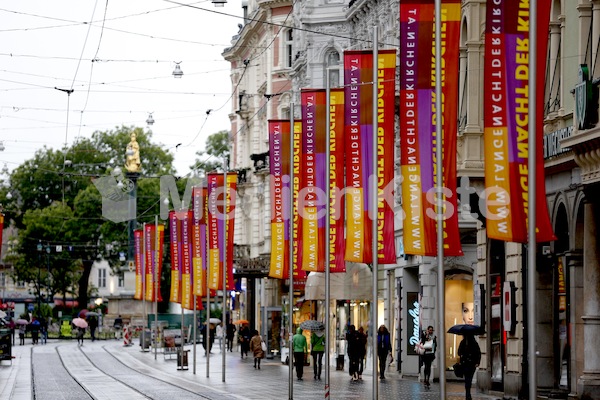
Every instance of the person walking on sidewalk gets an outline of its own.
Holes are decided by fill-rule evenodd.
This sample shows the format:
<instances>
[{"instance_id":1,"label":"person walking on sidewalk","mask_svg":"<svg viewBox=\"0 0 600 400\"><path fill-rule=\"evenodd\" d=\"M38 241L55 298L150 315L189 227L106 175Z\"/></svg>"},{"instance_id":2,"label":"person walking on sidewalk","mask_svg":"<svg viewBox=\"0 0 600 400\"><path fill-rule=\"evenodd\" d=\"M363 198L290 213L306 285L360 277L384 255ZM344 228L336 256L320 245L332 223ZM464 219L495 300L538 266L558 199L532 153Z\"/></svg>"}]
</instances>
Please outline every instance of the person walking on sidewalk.
<instances>
[{"instance_id":1,"label":"person walking on sidewalk","mask_svg":"<svg viewBox=\"0 0 600 400\"><path fill-rule=\"evenodd\" d=\"M378 330L377 339L377 352L378 356L379 366L380 379L383 380L385 379L385 370L386 368L388 355L392 350L391 342L390 337L390 333L385 325L381 325Z\"/></svg>"},{"instance_id":2,"label":"person walking on sidewalk","mask_svg":"<svg viewBox=\"0 0 600 400\"><path fill-rule=\"evenodd\" d=\"M292 337L294 359L296 370L297 379L302 380L303 375L303 371L305 356L307 353L307 342L306 337L301 333L303 332L302 328L297 328L296 334Z\"/></svg>"},{"instance_id":3,"label":"person walking on sidewalk","mask_svg":"<svg viewBox=\"0 0 600 400\"><path fill-rule=\"evenodd\" d=\"M120 316L119 314L117 318L115 318L113 325L115 337L116 340L119 340L121 337L122 332L123 322L121 315Z\"/></svg>"},{"instance_id":4,"label":"person walking on sidewalk","mask_svg":"<svg viewBox=\"0 0 600 400\"><path fill-rule=\"evenodd\" d=\"M421 356L423 361L424 369L424 386L429 387L430 383L431 367L432 363L435 358L435 353L437 345L437 339L434 335L434 330L433 326L428 326L427 330L423 331L421 338L421 342L425 347L425 353Z\"/></svg>"},{"instance_id":5,"label":"person walking on sidewalk","mask_svg":"<svg viewBox=\"0 0 600 400\"><path fill-rule=\"evenodd\" d=\"M358 329L358 364L357 366L358 380L362 380L362 375L364 368L365 361L367 352L367 344L368 340L367 335L364 331L364 329L361 325Z\"/></svg>"},{"instance_id":6,"label":"person walking on sidewalk","mask_svg":"<svg viewBox=\"0 0 600 400\"><path fill-rule=\"evenodd\" d=\"M349 360L349 372L352 381L356 381L359 379L358 368L360 353L360 343L359 336L354 325L349 325L348 330L346 334L347 348L347 352Z\"/></svg>"},{"instance_id":7,"label":"person walking on sidewalk","mask_svg":"<svg viewBox=\"0 0 600 400\"><path fill-rule=\"evenodd\" d=\"M325 331L314 331L311 335L311 354L313 359L314 379L317 380L321 380L322 365L322 361L324 353L325 347Z\"/></svg>"},{"instance_id":8,"label":"person walking on sidewalk","mask_svg":"<svg viewBox=\"0 0 600 400\"><path fill-rule=\"evenodd\" d=\"M460 358L460 362L463 368L464 373L466 400L470 400L472 399L470 391L471 391L472 379L481 359L481 351L476 339L473 335L465 335L458 348L458 354Z\"/></svg>"},{"instance_id":9,"label":"person walking on sidewalk","mask_svg":"<svg viewBox=\"0 0 600 400\"><path fill-rule=\"evenodd\" d=\"M18 327L19 335L20 345L25 345L25 341L26 325L24 324L19 324L19 329Z\"/></svg>"},{"instance_id":10,"label":"person walking on sidewalk","mask_svg":"<svg viewBox=\"0 0 600 400\"><path fill-rule=\"evenodd\" d=\"M250 331L249 327L245 324L240 328L240 330L238 334L239 340L241 347L241 357L243 360L244 356L244 355L248 356L249 348L249 342L251 338Z\"/></svg>"},{"instance_id":11,"label":"person walking on sidewalk","mask_svg":"<svg viewBox=\"0 0 600 400\"><path fill-rule=\"evenodd\" d=\"M254 358L254 369L260 369L260 365L261 359L265 357L265 354L262 348L262 338L257 330L254 330L252 339L250 341L250 350L253 354Z\"/></svg>"},{"instance_id":12,"label":"person walking on sidewalk","mask_svg":"<svg viewBox=\"0 0 600 400\"><path fill-rule=\"evenodd\" d=\"M233 346L233 342L236 330L237 330L234 324L230 322L226 325L227 350L232 353Z\"/></svg>"}]
</instances>

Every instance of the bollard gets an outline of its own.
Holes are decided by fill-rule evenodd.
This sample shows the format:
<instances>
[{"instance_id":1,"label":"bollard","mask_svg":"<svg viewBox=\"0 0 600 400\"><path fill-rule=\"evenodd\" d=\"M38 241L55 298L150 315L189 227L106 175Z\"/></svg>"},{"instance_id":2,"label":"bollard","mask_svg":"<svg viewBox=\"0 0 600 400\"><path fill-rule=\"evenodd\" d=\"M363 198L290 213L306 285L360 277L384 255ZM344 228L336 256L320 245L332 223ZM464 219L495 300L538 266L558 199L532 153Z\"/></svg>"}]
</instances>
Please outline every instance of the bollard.
<instances>
[{"instance_id":1,"label":"bollard","mask_svg":"<svg viewBox=\"0 0 600 400\"><path fill-rule=\"evenodd\" d=\"M125 346L130 346L132 345L131 330L129 326L130 325L125 325L123 329L124 345Z\"/></svg>"}]
</instances>

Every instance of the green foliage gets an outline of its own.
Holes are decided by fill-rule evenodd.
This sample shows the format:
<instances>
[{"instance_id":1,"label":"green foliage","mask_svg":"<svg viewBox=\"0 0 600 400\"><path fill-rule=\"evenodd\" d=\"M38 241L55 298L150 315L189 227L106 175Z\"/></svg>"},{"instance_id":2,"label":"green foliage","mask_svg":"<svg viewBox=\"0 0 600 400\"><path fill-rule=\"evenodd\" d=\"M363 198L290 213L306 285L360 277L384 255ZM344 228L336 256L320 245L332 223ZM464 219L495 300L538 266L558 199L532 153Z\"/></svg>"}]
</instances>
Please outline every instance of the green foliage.
<instances>
[{"instance_id":1,"label":"green foliage","mask_svg":"<svg viewBox=\"0 0 600 400\"><path fill-rule=\"evenodd\" d=\"M195 163L190 168L194 170L207 172L215 170L222 170L224 160L229 160L230 153L229 138L229 131L223 130L208 136L206 143L206 149L203 151L199 151L195 154L198 156Z\"/></svg>"},{"instance_id":2,"label":"green foliage","mask_svg":"<svg viewBox=\"0 0 600 400\"><path fill-rule=\"evenodd\" d=\"M136 133L142 163L137 192L138 222L149 222L160 210L159 176L174 173L173 156L160 145L151 143L151 133L138 128L122 126L108 132L95 132L91 138L81 139L70 147L62 150L40 149L31 160L27 160L13 171L10 177L10 188L13 198L3 204L7 220L19 229L16 253L7 256L6 260L14 265L13 279L30 283L34 295L53 296L57 294L70 295L73 287L77 290L79 304L88 304L88 281L93 261L102 258L107 259L114 270L120 268L119 252L127 253L128 243L128 223L114 223L102 217L102 195L94 184L94 179L112 177L121 181L126 177L123 173L110 175L118 167L124 172L125 151L132 132Z\"/></svg>"}]
</instances>

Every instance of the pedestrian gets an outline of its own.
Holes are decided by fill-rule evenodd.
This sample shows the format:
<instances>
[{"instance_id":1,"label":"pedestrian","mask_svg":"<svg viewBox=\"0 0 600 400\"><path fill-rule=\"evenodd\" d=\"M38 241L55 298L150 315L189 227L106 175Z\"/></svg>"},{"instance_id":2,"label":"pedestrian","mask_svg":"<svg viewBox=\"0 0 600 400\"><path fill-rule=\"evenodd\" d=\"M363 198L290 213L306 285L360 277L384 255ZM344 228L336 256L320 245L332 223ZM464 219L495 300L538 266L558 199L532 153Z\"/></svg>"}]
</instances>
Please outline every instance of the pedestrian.
<instances>
[{"instance_id":1,"label":"pedestrian","mask_svg":"<svg viewBox=\"0 0 600 400\"><path fill-rule=\"evenodd\" d=\"M364 331L364 329L362 326L358 328L358 352L359 350L358 358L358 362L357 371L359 380L362 380L362 375L367 352L367 336Z\"/></svg>"},{"instance_id":2,"label":"pedestrian","mask_svg":"<svg viewBox=\"0 0 600 400\"><path fill-rule=\"evenodd\" d=\"M92 342L94 342L96 340L95 333L98 326L98 320L95 316L91 316L88 321L91 337Z\"/></svg>"},{"instance_id":3,"label":"pedestrian","mask_svg":"<svg viewBox=\"0 0 600 400\"><path fill-rule=\"evenodd\" d=\"M79 346L83 346L84 335L85 333L85 328L81 327L77 327L77 341Z\"/></svg>"},{"instance_id":4,"label":"pedestrian","mask_svg":"<svg viewBox=\"0 0 600 400\"><path fill-rule=\"evenodd\" d=\"M24 345L25 343L25 342L26 324L19 324L19 328L18 329L19 333L20 345Z\"/></svg>"},{"instance_id":5,"label":"pedestrian","mask_svg":"<svg viewBox=\"0 0 600 400\"><path fill-rule=\"evenodd\" d=\"M349 360L349 372L352 381L357 381L359 378L358 370L358 366L360 354L360 345L358 333L356 330L355 325L350 324L348 330L346 334L347 348L347 352Z\"/></svg>"},{"instance_id":6,"label":"pedestrian","mask_svg":"<svg viewBox=\"0 0 600 400\"><path fill-rule=\"evenodd\" d=\"M37 345L39 341L40 321L35 317L34 316L33 320L30 325L30 329L32 338L32 344Z\"/></svg>"},{"instance_id":7,"label":"pedestrian","mask_svg":"<svg viewBox=\"0 0 600 400\"><path fill-rule=\"evenodd\" d=\"M48 321L45 317L40 317L39 319L40 325L40 329L42 344L46 344L47 343L48 331Z\"/></svg>"},{"instance_id":8,"label":"pedestrian","mask_svg":"<svg viewBox=\"0 0 600 400\"><path fill-rule=\"evenodd\" d=\"M437 339L434 334L434 330L433 326L428 326L427 330L423 331L421 337L421 342L425 348L425 353L421 356L424 367L424 384L426 387L430 387L430 383L431 367L432 363L435 358L435 353L437 345Z\"/></svg>"},{"instance_id":9,"label":"pedestrian","mask_svg":"<svg viewBox=\"0 0 600 400\"><path fill-rule=\"evenodd\" d=\"M121 315L117 315L119 316L114 320L113 327L115 331L115 339L118 340L121 338L123 323L122 317Z\"/></svg>"},{"instance_id":10,"label":"pedestrian","mask_svg":"<svg viewBox=\"0 0 600 400\"><path fill-rule=\"evenodd\" d=\"M481 358L481 351L476 339L473 335L465 335L458 348L458 354L460 358L460 363L463 369L465 384L465 399L470 400L472 399L470 391L473 377L476 370L479 365Z\"/></svg>"},{"instance_id":11,"label":"pedestrian","mask_svg":"<svg viewBox=\"0 0 600 400\"><path fill-rule=\"evenodd\" d=\"M381 325L378 330L377 339L377 351L379 366L380 379L383 380L385 379L385 371L387 363L388 354L390 354L392 350L390 335L389 331L385 325Z\"/></svg>"},{"instance_id":12,"label":"pedestrian","mask_svg":"<svg viewBox=\"0 0 600 400\"><path fill-rule=\"evenodd\" d=\"M15 335L16 325L14 319L11 317L8 324L11 332L12 344L14 347L15 343Z\"/></svg>"},{"instance_id":13,"label":"pedestrian","mask_svg":"<svg viewBox=\"0 0 600 400\"><path fill-rule=\"evenodd\" d=\"M245 354L246 358L248 356L249 348L249 342L251 338L250 333L250 331L248 326L244 324L240 329L239 336L239 340L241 347L241 358L243 359Z\"/></svg>"},{"instance_id":14,"label":"pedestrian","mask_svg":"<svg viewBox=\"0 0 600 400\"><path fill-rule=\"evenodd\" d=\"M226 327L227 348L230 352L232 352L234 336L237 329L233 323L229 322Z\"/></svg>"},{"instance_id":15,"label":"pedestrian","mask_svg":"<svg viewBox=\"0 0 600 400\"><path fill-rule=\"evenodd\" d=\"M250 350L253 354L254 358L254 369L260 369L260 360L265 357L265 353L262 348L262 342L263 342L262 338L257 330L253 330L253 335L251 339L249 344Z\"/></svg>"},{"instance_id":16,"label":"pedestrian","mask_svg":"<svg viewBox=\"0 0 600 400\"><path fill-rule=\"evenodd\" d=\"M219 343L219 347L220 351L223 351L222 347L223 335L223 328L222 323L216 325L216 339L217 339Z\"/></svg>"},{"instance_id":17,"label":"pedestrian","mask_svg":"<svg viewBox=\"0 0 600 400\"><path fill-rule=\"evenodd\" d=\"M301 381L303 376L303 369L305 360L305 356L307 353L307 342L306 337L302 334L303 330L299 327L296 332L292 339L293 347L294 363L295 363L297 379Z\"/></svg>"},{"instance_id":18,"label":"pedestrian","mask_svg":"<svg viewBox=\"0 0 600 400\"><path fill-rule=\"evenodd\" d=\"M325 332L322 330L318 331L313 331L311 335L311 354L313 359L314 379L317 380L321 380L322 366L322 361L324 353L325 347Z\"/></svg>"}]
</instances>

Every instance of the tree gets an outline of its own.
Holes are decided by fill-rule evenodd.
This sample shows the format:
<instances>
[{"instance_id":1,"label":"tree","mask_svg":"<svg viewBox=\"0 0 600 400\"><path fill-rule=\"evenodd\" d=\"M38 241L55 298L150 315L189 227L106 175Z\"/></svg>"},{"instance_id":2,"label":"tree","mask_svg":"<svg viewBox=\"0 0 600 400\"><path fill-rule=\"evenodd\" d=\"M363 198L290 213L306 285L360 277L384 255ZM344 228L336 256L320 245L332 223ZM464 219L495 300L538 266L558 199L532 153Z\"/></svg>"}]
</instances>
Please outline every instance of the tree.
<instances>
[{"instance_id":1,"label":"tree","mask_svg":"<svg viewBox=\"0 0 600 400\"><path fill-rule=\"evenodd\" d=\"M207 141L206 140L205 150L196 152L197 158L195 164L189 168L195 170L199 170L207 172L209 171L222 169L224 160L229 160L230 153L229 142L229 131L223 130L208 136Z\"/></svg>"},{"instance_id":2,"label":"tree","mask_svg":"<svg viewBox=\"0 0 600 400\"><path fill-rule=\"evenodd\" d=\"M173 156L160 146L151 142L151 132L146 133L140 128L122 127L112 131L94 133L90 139L82 139L70 147L60 151L44 148L36 152L35 156L14 170L10 177L12 199L5 206L6 219L11 221L19 230L17 252L12 261L15 266L14 279L32 284L37 295L44 291L53 297L57 292L66 295L73 288L77 289L79 305L87 306L89 276L93 262L100 258L106 258L115 272L121 266L117 255L121 251L127 252L128 240L127 224L112 222L102 217L102 195L94 184L95 179L105 178L118 167L123 169L126 147L132 132L136 133L141 150L142 164L142 174L138 180L138 209L142 213L138 218L139 222L150 221L157 213L160 205L159 180L160 175L173 173ZM115 174L118 180L126 177L122 174ZM45 255L47 268L43 268ZM65 251L56 252L61 246ZM36 250L41 243L42 251Z\"/></svg>"}]
</instances>

